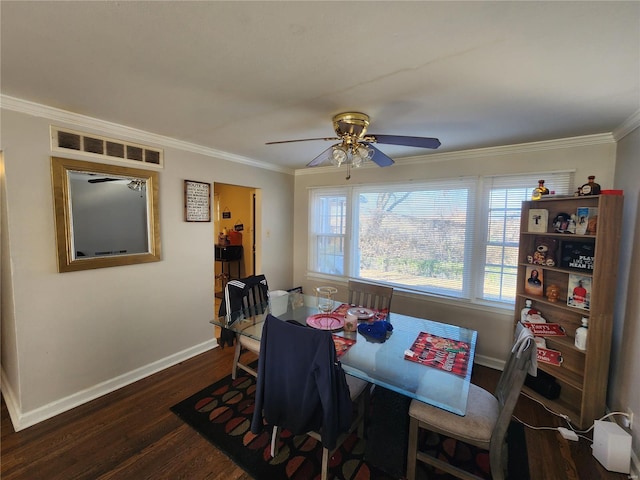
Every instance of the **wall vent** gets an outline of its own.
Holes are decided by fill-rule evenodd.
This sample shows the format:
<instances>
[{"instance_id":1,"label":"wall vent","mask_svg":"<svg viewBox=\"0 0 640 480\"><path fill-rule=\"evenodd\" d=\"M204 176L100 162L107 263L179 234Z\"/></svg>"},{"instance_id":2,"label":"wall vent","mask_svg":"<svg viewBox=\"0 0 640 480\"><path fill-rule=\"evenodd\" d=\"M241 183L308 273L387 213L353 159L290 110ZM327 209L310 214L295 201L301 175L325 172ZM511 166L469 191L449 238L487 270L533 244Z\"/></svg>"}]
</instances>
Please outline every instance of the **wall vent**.
<instances>
[{"instance_id":1,"label":"wall vent","mask_svg":"<svg viewBox=\"0 0 640 480\"><path fill-rule=\"evenodd\" d=\"M84 133L52 126L51 127L51 148L53 151L76 152L82 152L94 156L100 156L112 159L120 160L128 163L154 165L152 166L163 167L163 150L147 146L91 134Z\"/></svg>"}]
</instances>

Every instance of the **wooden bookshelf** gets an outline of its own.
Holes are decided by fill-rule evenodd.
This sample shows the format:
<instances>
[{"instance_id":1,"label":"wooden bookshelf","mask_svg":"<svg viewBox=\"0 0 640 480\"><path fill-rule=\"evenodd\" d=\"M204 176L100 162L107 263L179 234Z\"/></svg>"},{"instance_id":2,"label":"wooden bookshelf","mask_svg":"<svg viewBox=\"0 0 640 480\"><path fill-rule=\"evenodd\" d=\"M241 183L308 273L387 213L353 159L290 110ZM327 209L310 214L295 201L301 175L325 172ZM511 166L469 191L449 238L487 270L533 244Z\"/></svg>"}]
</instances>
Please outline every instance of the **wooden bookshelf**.
<instances>
[{"instance_id":1,"label":"wooden bookshelf","mask_svg":"<svg viewBox=\"0 0 640 480\"><path fill-rule=\"evenodd\" d=\"M547 348L561 352L562 363L558 366L538 361L538 368L554 377L561 387L559 399L550 400L525 387L527 392L553 410L568 416L573 424L584 429L592 425L593 421L605 414L606 398L619 250L623 197L615 195L556 198L543 197L540 201L523 201L520 232L515 322L519 322L526 298L532 300L532 307L540 312L547 322L560 324L566 333L566 337L545 337ZM583 234L556 231L556 227L563 231L566 224L554 221L562 214L575 215L579 207L597 209L597 227L595 233ZM587 309L568 305L567 300L571 292L569 281L571 273L578 275L590 283ZM551 256L556 265L531 264L527 256L533 256L537 246L546 240L555 244L556 250ZM527 267L533 266L542 273L543 290L538 296L524 291L527 280ZM529 215L531 209L544 209L548 211L546 231L529 232ZM572 261L569 245L593 252L593 269L587 268L578 261ZM586 351L576 348L574 344L575 331L581 324L582 317L587 317L589 321ZM556 302L549 301L545 295L546 289L551 283L559 287L559 296Z\"/></svg>"}]
</instances>

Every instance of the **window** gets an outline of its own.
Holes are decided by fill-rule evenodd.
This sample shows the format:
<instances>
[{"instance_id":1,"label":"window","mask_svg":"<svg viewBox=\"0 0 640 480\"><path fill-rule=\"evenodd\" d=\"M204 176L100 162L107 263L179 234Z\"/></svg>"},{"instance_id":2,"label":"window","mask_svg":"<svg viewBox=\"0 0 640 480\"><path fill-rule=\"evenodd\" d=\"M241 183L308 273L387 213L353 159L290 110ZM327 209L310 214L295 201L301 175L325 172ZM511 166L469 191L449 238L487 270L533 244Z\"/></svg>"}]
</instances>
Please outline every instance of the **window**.
<instances>
[{"instance_id":1,"label":"window","mask_svg":"<svg viewBox=\"0 0 640 480\"><path fill-rule=\"evenodd\" d=\"M310 256L311 262L310 269L317 272L335 275L345 275L345 248L347 213L347 197L345 192L317 191L312 194L311 207L313 211L311 217L310 239L311 243Z\"/></svg>"},{"instance_id":2,"label":"window","mask_svg":"<svg viewBox=\"0 0 640 480\"><path fill-rule=\"evenodd\" d=\"M541 175L529 175L442 180L406 185L376 185L312 190L310 200L309 270L316 273L364 279L424 293L491 303L514 303L521 202L529 198ZM565 194L570 192L572 173L542 174L550 190Z\"/></svg>"},{"instance_id":3,"label":"window","mask_svg":"<svg viewBox=\"0 0 640 480\"><path fill-rule=\"evenodd\" d=\"M515 299L520 225L521 202L530 199L532 190L537 186L540 175L535 175L527 175L488 177L484 179L485 189L482 200L487 204L487 230L482 243L484 254L483 271L478 274L483 280L477 297L489 301L513 303ZM573 174L565 173L549 173L542 175L545 179L545 186L557 194L567 194L571 192Z\"/></svg>"}]
</instances>

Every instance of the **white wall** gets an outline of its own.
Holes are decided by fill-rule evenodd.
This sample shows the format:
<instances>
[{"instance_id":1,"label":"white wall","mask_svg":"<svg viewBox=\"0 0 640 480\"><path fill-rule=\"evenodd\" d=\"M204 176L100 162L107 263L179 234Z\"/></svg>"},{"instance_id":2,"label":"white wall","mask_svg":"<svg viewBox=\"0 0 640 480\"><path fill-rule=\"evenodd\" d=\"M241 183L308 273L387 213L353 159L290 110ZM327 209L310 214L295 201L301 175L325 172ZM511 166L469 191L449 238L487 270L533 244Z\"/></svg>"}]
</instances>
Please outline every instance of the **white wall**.
<instances>
[{"instance_id":1,"label":"white wall","mask_svg":"<svg viewBox=\"0 0 640 480\"><path fill-rule=\"evenodd\" d=\"M630 407L634 413L634 428L632 432L632 446L637 462L640 455L640 361L640 247L640 181L640 127L636 129L619 141L615 177L615 187L624 190L625 201L623 211L623 220L620 259L614 320L612 347L612 356L608 394L608 405L612 411L626 411Z\"/></svg>"},{"instance_id":2,"label":"white wall","mask_svg":"<svg viewBox=\"0 0 640 480\"><path fill-rule=\"evenodd\" d=\"M15 428L20 429L214 346L210 321L214 314L213 223L188 223L183 221L183 179L212 183L219 182L262 188L263 224L270 232L269 238L261 238L263 271L276 288L292 284L291 231L293 175L227 161L203 154L151 142L122 127L131 137L122 139L165 148L164 169L160 170L160 225L162 248L162 262L66 273L57 273L50 165L49 119L4 109L1 113L4 165L2 209L2 388ZM114 133L56 121L56 125L108 136Z\"/></svg>"},{"instance_id":3,"label":"white wall","mask_svg":"<svg viewBox=\"0 0 640 480\"><path fill-rule=\"evenodd\" d=\"M589 175L594 175L603 188L613 188L616 146L611 135L599 135L586 137L470 151L428 155L408 161L400 161L390 168L371 167L353 170L350 181L345 180L346 168L339 169L325 168L322 174L312 175L307 171L297 172L295 184L294 237L294 283L303 285L307 291L319 285L318 281L306 277L308 251L307 242L309 188L315 186L370 184L388 182L403 182L462 176L475 176L575 170L575 180L577 185L585 183ZM394 292L393 309L402 313L454 324L478 330L477 361L489 366L501 367L513 339L513 309L505 310L469 305L462 301L450 301ZM337 286L346 300L346 283Z\"/></svg>"}]
</instances>

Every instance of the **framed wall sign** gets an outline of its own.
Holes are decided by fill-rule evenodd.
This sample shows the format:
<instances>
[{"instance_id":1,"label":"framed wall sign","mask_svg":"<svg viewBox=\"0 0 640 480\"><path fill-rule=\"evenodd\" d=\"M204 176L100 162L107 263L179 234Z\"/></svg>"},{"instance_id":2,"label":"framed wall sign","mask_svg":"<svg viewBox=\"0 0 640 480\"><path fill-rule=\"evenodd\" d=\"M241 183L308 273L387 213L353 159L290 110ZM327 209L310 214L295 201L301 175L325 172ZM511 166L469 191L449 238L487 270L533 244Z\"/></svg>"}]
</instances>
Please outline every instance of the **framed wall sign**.
<instances>
[{"instance_id":1,"label":"framed wall sign","mask_svg":"<svg viewBox=\"0 0 640 480\"><path fill-rule=\"evenodd\" d=\"M211 184L189 180L184 180L184 199L185 221L190 222L211 222Z\"/></svg>"}]
</instances>

